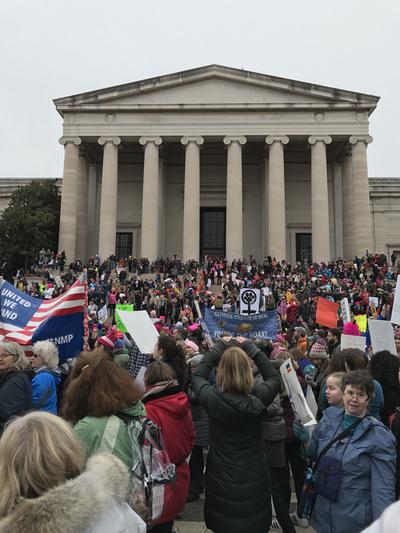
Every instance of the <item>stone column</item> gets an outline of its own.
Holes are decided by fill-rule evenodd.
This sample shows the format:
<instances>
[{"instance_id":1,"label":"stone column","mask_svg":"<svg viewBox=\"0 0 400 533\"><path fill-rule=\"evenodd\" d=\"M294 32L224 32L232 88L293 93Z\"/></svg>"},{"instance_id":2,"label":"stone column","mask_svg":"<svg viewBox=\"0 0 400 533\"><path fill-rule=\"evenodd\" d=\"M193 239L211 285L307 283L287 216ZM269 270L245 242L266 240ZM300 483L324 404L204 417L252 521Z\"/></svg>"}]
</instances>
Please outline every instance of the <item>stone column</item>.
<instances>
[{"instance_id":1,"label":"stone column","mask_svg":"<svg viewBox=\"0 0 400 533\"><path fill-rule=\"evenodd\" d=\"M367 144L372 143L372 136L350 136L349 141L351 146L352 158L353 186L353 199L354 237L355 253L359 256L364 254L366 249L371 252L373 246L371 220L367 159Z\"/></svg>"},{"instance_id":2,"label":"stone column","mask_svg":"<svg viewBox=\"0 0 400 533\"><path fill-rule=\"evenodd\" d=\"M78 137L61 137L59 141L65 148L61 203L59 233L59 251L64 250L66 255L66 264L68 265L72 261L76 259L76 232L77 222L78 178L80 166L79 159L79 146L82 140Z\"/></svg>"},{"instance_id":3,"label":"stone column","mask_svg":"<svg viewBox=\"0 0 400 533\"><path fill-rule=\"evenodd\" d=\"M223 139L224 144L228 146L227 163L227 185L226 208L226 257L229 262L234 260L243 258L243 215L242 180L242 147L247 141L246 137L242 136L238 137L229 137Z\"/></svg>"},{"instance_id":4,"label":"stone column","mask_svg":"<svg viewBox=\"0 0 400 533\"><path fill-rule=\"evenodd\" d=\"M141 257L147 257L150 262L155 260L158 256L159 206L160 183L159 182L159 147L163 141L160 137L140 137L139 142L144 147L143 193L142 216L141 243Z\"/></svg>"},{"instance_id":5,"label":"stone column","mask_svg":"<svg viewBox=\"0 0 400 533\"><path fill-rule=\"evenodd\" d=\"M184 197L183 230L183 260L186 261L192 259L199 260L200 240L200 147L204 142L203 137L183 137L180 142L186 147L185 152L185 174Z\"/></svg>"},{"instance_id":6,"label":"stone column","mask_svg":"<svg viewBox=\"0 0 400 533\"><path fill-rule=\"evenodd\" d=\"M352 160L351 153L347 153L344 157L342 164L342 171L343 215L343 254L345 259L351 259L355 256L354 237L354 229L353 196L353 181Z\"/></svg>"},{"instance_id":7,"label":"stone column","mask_svg":"<svg viewBox=\"0 0 400 533\"><path fill-rule=\"evenodd\" d=\"M120 137L99 137L98 143L103 147L103 162L102 175L101 198L100 211L99 234L99 248L98 252L101 260L104 261L111 255L115 254L116 248L117 203L118 183L118 147L121 142Z\"/></svg>"},{"instance_id":8,"label":"stone column","mask_svg":"<svg viewBox=\"0 0 400 533\"><path fill-rule=\"evenodd\" d=\"M265 141L269 146L269 161L268 165L269 169L268 206L267 216L268 218L268 254L280 261L287 258L286 249L286 227L285 204L285 188L284 165L284 147L289 141L288 136L268 136Z\"/></svg>"},{"instance_id":9,"label":"stone column","mask_svg":"<svg viewBox=\"0 0 400 533\"><path fill-rule=\"evenodd\" d=\"M82 152L79 157L80 167L78 182L77 230L76 256L84 263L87 261L88 257L87 247L88 233L88 164L85 156Z\"/></svg>"},{"instance_id":10,"label":"stone column","mask_svg":"<svg viewBox=\"0 0 400 533\"><path fill-rule=\"evenodd\" d=\"M312 225L312 250L313 262L319 263L322 261L326 262L330 260L329 218L328 186L327 173L326 144L330 144L333 139L329 136L310 136L308 141L311 145L311 183Z\"/></svg>"},{"instance_id":11,"label":"stone column","mask_svg":"<svg viewBox=\"0 0 400 533\"><path fill-rule=\"evenodd\" d=\"M97 168L96 164L89 164L88 173L88 256L93 256L97 253L98 247L98 233L96 230L96 216L97 194Z\"/></svg>"},{"instance_id":12,"label":"stone column","mask_svg":"<svg viewBox=\"0 0 400 533\"><path fill-rule=\"evenodd\" d=\"M333 167L334 187L334 221L335 227L335 253L336 257L343 258L343 213L342 190L342 168L339 163L335 163Z\"/></svg>"}]
</instances>

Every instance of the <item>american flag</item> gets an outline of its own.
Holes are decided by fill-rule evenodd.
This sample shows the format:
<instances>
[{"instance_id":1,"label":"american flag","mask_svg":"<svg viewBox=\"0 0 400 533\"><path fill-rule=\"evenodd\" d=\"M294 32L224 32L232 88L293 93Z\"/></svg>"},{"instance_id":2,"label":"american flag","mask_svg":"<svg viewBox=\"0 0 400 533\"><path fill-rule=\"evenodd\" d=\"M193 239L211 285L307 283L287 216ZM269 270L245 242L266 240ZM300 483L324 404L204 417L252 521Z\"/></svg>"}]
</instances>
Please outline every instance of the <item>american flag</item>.
<instances>
[{"instance_id":1,"label":"american flag","mask_svg":"<svg viewBox=\"0 0 400 533\"><path fill-rule=\"evenodd\" d=\"M57 345L60 353L60 358L71 357L82 351L83 335L83 322L87 291L87 285L83 275L74 284L70 289L63 294L53 299L45 300L34 298L20 291L4 280L0 280L0 342L16 342L22 346L27 353L31 352L31 345L38 340L50 339Z\"/></svg>"}]
</instances>

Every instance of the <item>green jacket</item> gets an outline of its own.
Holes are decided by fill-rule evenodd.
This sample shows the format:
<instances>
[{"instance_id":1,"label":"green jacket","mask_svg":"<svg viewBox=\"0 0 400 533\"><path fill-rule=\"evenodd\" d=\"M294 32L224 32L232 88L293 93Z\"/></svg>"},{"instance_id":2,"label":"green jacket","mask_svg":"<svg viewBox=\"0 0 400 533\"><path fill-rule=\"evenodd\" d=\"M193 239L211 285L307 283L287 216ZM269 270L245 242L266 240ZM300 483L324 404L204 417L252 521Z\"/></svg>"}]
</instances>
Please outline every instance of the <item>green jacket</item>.
<instances>
[{"instance_id":1,"label":"green jacket","mask_svg":"<svg viewBox=\"0 0 400 533\"><path fill-rule=\"evenodd\" d=\"M87 458L99 451L113 453L124 462L127 466L131 468L136 458L132 457L132 447L126 424L121 419L113 415L109 417L97 417L87 416L82 419L75 425L74 430L85 447ZM131 407L120 411L131 416L146 416L144 404L140 400Z\"/></svg>"}]
</instances>

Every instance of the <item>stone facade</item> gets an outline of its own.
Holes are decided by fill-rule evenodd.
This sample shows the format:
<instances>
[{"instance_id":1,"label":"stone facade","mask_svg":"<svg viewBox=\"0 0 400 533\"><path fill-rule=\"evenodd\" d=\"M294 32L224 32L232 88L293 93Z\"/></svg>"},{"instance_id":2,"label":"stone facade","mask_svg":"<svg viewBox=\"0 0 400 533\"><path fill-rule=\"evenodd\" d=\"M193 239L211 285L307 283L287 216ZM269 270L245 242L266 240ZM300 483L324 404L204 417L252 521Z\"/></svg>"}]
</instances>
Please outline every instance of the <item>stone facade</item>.
<instances>
[{"instance_id":1,"label":"stone facade","mask_svg":"<svg viewBox=\"0 0 400 533\"><path fill-rule=\"evenodd\" d=\"M115 252L150 258L176 255L185 259L198 258L205 254L225 255L229 260L251 255L258 259L268 254L293 261L306 255L317 261L363 253L365 248L386 251L397 247L395 233L387 224L400 218L393 192L397 180L370 179L370 196L368 192L367 148L372 139L369 135L369 118L378 103L378 97L244 71L216 65L200 68L54 100L56 107L64 121L61 142L65 148L59 247L66 250L68 259L99 253L102 259Z\"/></svg>"}]
</instances>

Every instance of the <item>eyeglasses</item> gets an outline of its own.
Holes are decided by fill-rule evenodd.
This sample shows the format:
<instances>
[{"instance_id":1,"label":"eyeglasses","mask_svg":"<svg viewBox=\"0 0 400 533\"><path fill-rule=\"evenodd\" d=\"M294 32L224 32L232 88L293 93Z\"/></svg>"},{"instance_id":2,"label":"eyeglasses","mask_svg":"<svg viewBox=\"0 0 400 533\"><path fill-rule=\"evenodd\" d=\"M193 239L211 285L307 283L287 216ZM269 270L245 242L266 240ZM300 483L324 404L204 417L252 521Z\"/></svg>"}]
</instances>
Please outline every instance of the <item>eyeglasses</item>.
<instances>
[{"instance_id":1,"label":"eyeglasses","mask_svg":"<svg viewBox=\"0 0 400 533\"><path fill-rule=\"evenodd\" d=\"M368 397L367 394L366 394L362 392L355 392L351 390L349 391L345 391L344 394L346 397L351 398L356 398L360 400L364 400L365 399Z\"/></svg>"},{"instance_id":2,"label":"eyeglasses","mask_svg":"<svg viewBox=\"0 0 400 533\"><path fill-rule=\"evenodd\" d=\"M13 357L13 355L6 352L4 353L0 353L0 358L4 358L3 359L7 357Z\"/></svg>"}]
</instances>

